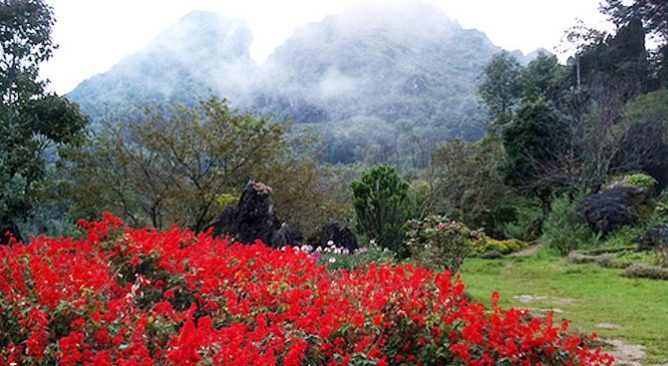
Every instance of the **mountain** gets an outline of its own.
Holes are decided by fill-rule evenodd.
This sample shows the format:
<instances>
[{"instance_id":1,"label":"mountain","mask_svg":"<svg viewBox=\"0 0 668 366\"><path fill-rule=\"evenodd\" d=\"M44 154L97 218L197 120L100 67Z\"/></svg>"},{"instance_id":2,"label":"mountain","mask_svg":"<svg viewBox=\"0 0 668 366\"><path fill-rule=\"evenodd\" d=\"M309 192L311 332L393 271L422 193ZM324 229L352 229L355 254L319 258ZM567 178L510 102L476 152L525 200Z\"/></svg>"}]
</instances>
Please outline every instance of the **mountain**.
<instances>
[{"instance_id":1,"label":"mountain","mask_svg":"<svg viewBox=\"0 0 668 366\"><path fill-rule=\"evenodd\" d=\"M473 141L482 135L484 114L479 106L476 91L482 67L501 49L492 44L482 32L474 29L464 29L435 7L413 0L383 3L363 1L344 12L301 27L261 65L256 65L249 56L251 33L240 21L221 19L215 13L193 12L165 31L145 49L123 60L109 71L84 81L69 96L97 121L113 112L122 113L148 102L178 102L189 104L213 94L227 98L236 107L295 121L295 132L305 127L312 128L326 144L324 159L333 162L405 160L408 155L424 163L428 147L456 135Z\"/></svg>"},{"instance_id":2,"label":"mountain","mask_svg":"<svg viewBox=\"0 0 668 366\"><path fill-rule=\"evenodd\" d=\"M78 85L67 97L75 101L95 120L126 112L149 103L181 103L190 104L214 94L236 99L244 95L248 84L246 76L254 73L257 66L250 57L249 46L252 40L251 32L241 20L223 19L214 13L195 10L164 31L145 48L137 53L125 58L107 72L94 76Z\"/></svg>"},{"instance_id":3,"label":"mountain","mask_svg":"<svg viewBox=\"0 0 668 366\"><path fill-rule=\"evenodd\" d=\"M413 137L427 144L458 135L473 139L483 134L480 125L476 123L482 116L476 97L477 80L483 66L499 50L478 30L464 30L437 8L419 3L404 3L390 7L364 3L345 12L302 27L269 58L263 69L262 89L256 89L252 106L257 110L311 125L322 135L327 137L327 154L334 162L366 159L364 148L373 145L383 151L396 148L399 138Z\"/></svg>"}]
</instances>

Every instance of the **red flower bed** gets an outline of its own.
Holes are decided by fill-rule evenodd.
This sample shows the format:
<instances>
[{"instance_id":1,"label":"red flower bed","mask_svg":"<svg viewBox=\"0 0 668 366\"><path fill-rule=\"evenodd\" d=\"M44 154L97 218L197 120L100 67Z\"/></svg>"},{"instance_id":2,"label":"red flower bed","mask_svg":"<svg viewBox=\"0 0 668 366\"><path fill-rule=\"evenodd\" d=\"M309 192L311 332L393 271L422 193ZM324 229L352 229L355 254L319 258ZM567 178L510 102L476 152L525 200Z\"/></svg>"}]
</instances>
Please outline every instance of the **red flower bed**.
<instances>
[{"instance_id":1,"label":"red flower bed","mask_svg":"<svg viewBox=\"0 0 668 366\"><path fill-rule=\"evenodd\" d=\"M8 365L219 365L611 365L612 358L586 347L582 338L567 333L567 323L555 324L551 317L532 317L523 310L498 308L495 304L489 309L462 296L464 286L447 273L435 273L416 265L371 265L362 270L329 272L306 253L291 249L274 250L259 244L245 246L175 228L163 232L127 229L119 220L107 214L102 222L83 223L88 233L81 239L37 237L29 244L0 248L0 363Z\"/></svg>"}]
</instances>

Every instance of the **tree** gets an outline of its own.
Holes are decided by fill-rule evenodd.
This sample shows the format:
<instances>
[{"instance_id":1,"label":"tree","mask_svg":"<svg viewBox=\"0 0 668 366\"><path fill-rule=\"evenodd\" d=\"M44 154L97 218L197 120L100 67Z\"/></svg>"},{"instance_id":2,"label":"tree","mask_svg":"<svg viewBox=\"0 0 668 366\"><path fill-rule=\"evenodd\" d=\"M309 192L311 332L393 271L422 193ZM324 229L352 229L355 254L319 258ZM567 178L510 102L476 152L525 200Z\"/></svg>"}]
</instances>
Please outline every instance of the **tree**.
<instances>
[{"instance_id":1,"label":"tree","mask_svg":"<svg viewBox=\"0 0 668 366\"><path fill-rule=\"evenodd\" d=\"M559 64L556 56L541 52L538 56L527 65L522 71L523 88L522 93L522 99L527 100L534 101L541 98L545 100L556 102L559 98L565 73L564 67Z\"/></svg>"},{"instance_id":2,"label":"tree","mask_svg":"<svg viewBox=\"0 0 668 366\"><path fill-rule=\"evenodd\" d=\"M645 29L651 34L663 38L664 42L668 39L668 2L661 0L635 0L631 2L622 0L602 0L600 8L601 12L606 15L614 22L617 27L622 27L635 20L642 20Z\"/></svg>"},{"instance_id":3,"label":"tree","mask_svg":"<svg viewBox=\"0 0 668 366\"><path fill-rule=\"evenodd\" d=\"M4 233L8 230L15 236L21 238L16 222L28 217L45 182L45 169L44 152L53 146L74 142L87 122L87 118L80 114L77 106L54 94L47 94L44 89L46 82L39 80L39 65L50 58L56 46L52 43L51 32L54 22L53 9L42 0L6 0L0 2L0 89L2 93L0 100L0 190L0 243L6 240Z\"/></svg>"},{"instance_id":4,"label":"tree","mask_svg":"<svg viewBox=\"0 0 668 366\"><path fill-rule=\"evenodd\" d=\"M504 154L502 142L496 134L490 134L475 144L468 144L459 139L448 141L435 149L432 156L432 164L437 176L430 200L434 206L432 211L444 213L451 217L463 222L470 227L484 228L486 233L496 236L502 236L502 226L514 216L511 202L516 201L516 197L510 188L505 185L499 170L500 163L503 159Z\"/></svg>"},{"instance_id":5,"label":"tree","mask_svg":"<svg viewBox=\"0 0 668 366\"><path fill-rule=\"evenodd\" d=\"M256 179L272 186L279 217L295 224L305 224L308 230L325 221L329 213L337 212L337 205L325 196L328 192L320 188L314 155L306 153L312 150L312 143L306 139L295 142L287 140L287 124L274 123L229 108L226 102L210 98L198 107L150 108L135 117L109 125L94 136L83 146L67 152L69 177L67 195L73 203L71 215L75 217L97 218L103 210L110 211L126 220L133 226L163 228L175 224L199 231L206 227L227 205L236 201L242 188L249 179ZM291 145L296 143L302 154L296 154Z\"/></svg>"},{"instance_id":6,"label":"tree","mask_svg":"<svg viewBox=\"0 0 668 366\"><path fill-rule=\"evenodd\" d=\"M513 187L526 196L537 198L541 203L545 217L549 213L551 197L556 188L560 186L560 180L563 176L561 160L569 154L570 150L565 142L570 141L568 126L553 107L544 100L540 99L534 102L525 102L518 110L512 122L503 132L503 145L506 152L506 160L502 169L506 183Z\"/></svg>"},{"instance_id":7,"label":"tree","mask_svg":"<svg viewBox=\"0 0 668 366\"><path fill-rule=\"evenodd\" d=\"M394 169L388 166L381 165L366 171L358 180L354 180L351 185L354 197L353 202L360 230L366 235L368 239L374 240L381 246L394 251L401 256L407 255L402 247L404 236L404 225L409 218L410 204L408 197L408 184L399 177Z\"/></svg>"},{"instance_id":8,"label":"tree","mask_svg":"<svg viewBox=\"0 0 668 366\"><path fill-rule=\"evenodd\" d=\"M510 121L513 108L521 94L522 89L521 78L521 72L522 68L515 58L507 52L502 52L494 57L484 68L482 76L482 81L478 90L479 95L488 108L491 116L496 125L503 125Z\"/></svg>"}]
</instances>

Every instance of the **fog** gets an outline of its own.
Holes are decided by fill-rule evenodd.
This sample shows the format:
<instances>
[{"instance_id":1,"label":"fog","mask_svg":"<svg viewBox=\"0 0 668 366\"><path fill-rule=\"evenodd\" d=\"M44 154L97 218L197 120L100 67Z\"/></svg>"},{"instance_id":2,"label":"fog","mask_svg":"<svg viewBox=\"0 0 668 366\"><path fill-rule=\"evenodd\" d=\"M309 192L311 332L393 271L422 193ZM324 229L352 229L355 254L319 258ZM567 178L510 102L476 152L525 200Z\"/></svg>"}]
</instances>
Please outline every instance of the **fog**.
<instances>
[{"instance_id":1,"label":"fog","mask_svg":"<svg viewBox=\"0 0 668 366\"><path fill-rule=\"evenodd\" d=\"M192 10L213 10L225 18L243 18L254 36L249 51L256 63L263 64L270 54L290 37L296 29L305 23L319 21L328 15L339 13L361 2L354 0L248 0L243 2L231 0L202 0L180 1L148 0L50 0L54 8L58 21L54 29L55 40L60 46L52 60L43 67L43 76L51 80L51 89L60 93L69 92L80 82L93 75L107 71L124 57L143 49L162 31ZM604 20L597 12L598 0L510 0L506 1L476 0L427 0L465 28L476 28L485 33L493 43L510 50L518 49L526 53L540 47L550 49L558 43L563 30L573 24L575 17L579 17L592 26L601 25ZM388 1L377 1L384 7L388 7ZM399 7L402 1L390 2Z\"/></svg>"}]
</instances>

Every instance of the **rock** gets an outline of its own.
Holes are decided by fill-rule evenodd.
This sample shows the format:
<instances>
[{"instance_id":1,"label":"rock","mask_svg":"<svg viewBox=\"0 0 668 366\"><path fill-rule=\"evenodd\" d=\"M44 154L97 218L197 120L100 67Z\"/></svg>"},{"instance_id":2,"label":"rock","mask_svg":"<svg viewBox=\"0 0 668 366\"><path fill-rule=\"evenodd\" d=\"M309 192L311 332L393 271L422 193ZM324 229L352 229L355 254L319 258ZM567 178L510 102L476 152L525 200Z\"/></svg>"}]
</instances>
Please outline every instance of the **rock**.
<instances>
[{"instance_id":1,"label":"rock","mask_svg":"<svg viewBox=\"0 0 668 366\"><path fill-rule=\"evenodd\" d=\"M213 234L217 236L229 235L239 242L246 244L251 244L257 240L261 240L266 245L278 248L290 244L299 244L303 237L300 231L290 227L286 224L280 225L276 215L275 208L270 196L272 192L272 188L258 181L250 181L245 187L238 203L235 207L227 207L215 222L208 226L213 228Z\"/></svg>"},{"instance_id":2,"label":"rock","mask_svg":"<svg viewBox=\"0 0 668 366\"><path fill-rule=\"evenodd\" d=\"M527 303L537 301L544 300L548 298L545 296L525 295L517 295L513 297L519 301L523 303Z\"/></svg>"},{"instance_id":3,"label":"rock","mask_svg":"<svg viewBox=\"0 0 668 366\"><path fill-rule=\"evenodd\" d=\"M619 329L619 325L612 323L599 323L595 325L597 328L610 330Z\"/></svg>"},{"instance_id":4,"label":"rock","mask_svg":"<svg viewBox=\"0 0 668 366\"><path fill-rule=\"evenodd\" d=\"M273 247L279 248L288 245L297 245L303 241L304 237L303 233L297 228L287 224L288 223L283 223L280 229L274 232L271 242Z\"/></svg>"},{"instance_id":5,"label":"rock","mask_svg":"<svg viewBox=\"0 0 668 366\"><path fill-rule=\"evenodd\" d=\"M6 245L10 244L10 238L12 238L18 242L23 242L23 239L20 233L18 226L11 220L5 219L0 216L0 245Z\"/></svg>"},{"instance_id":6,"label":"rock","mask_svg":"<svg viewBox=\"0 0 668 366\"><path fill-rule=\"evenodd\" d=\"M322 247L327 247L330 240L338 247L348 248L351 252L358 248L358 245L356 237L352 231L338 222L330 220L329 222L322 227L316 236L316 245Z\"/></svg>"},{"instance_id":7,"label":"rock","mask_svg":"<svg viewBox=\"0 0 668 366\"><path fill-rule=\"evenodd\" d=\"M585 220L592 230L606 234L621 226L636 224L638 217L637 206L644 203L647 198L647 192L639 187L631 186L616 186L598 193L593 194L581 201L578 205L578 214Z\"/></svg>"},{"instance_id":8,"label":"rock","mask_svg":"<svg viewBox=\"0 0 668 366\"><path fill-rule=\"evenodd\" d=\"M658 249L661 246L668 246L668 225L663 224L653 226L648 229L641 235L637 239L637 251L650 251Z\"/></svg>"}]
</instances>

